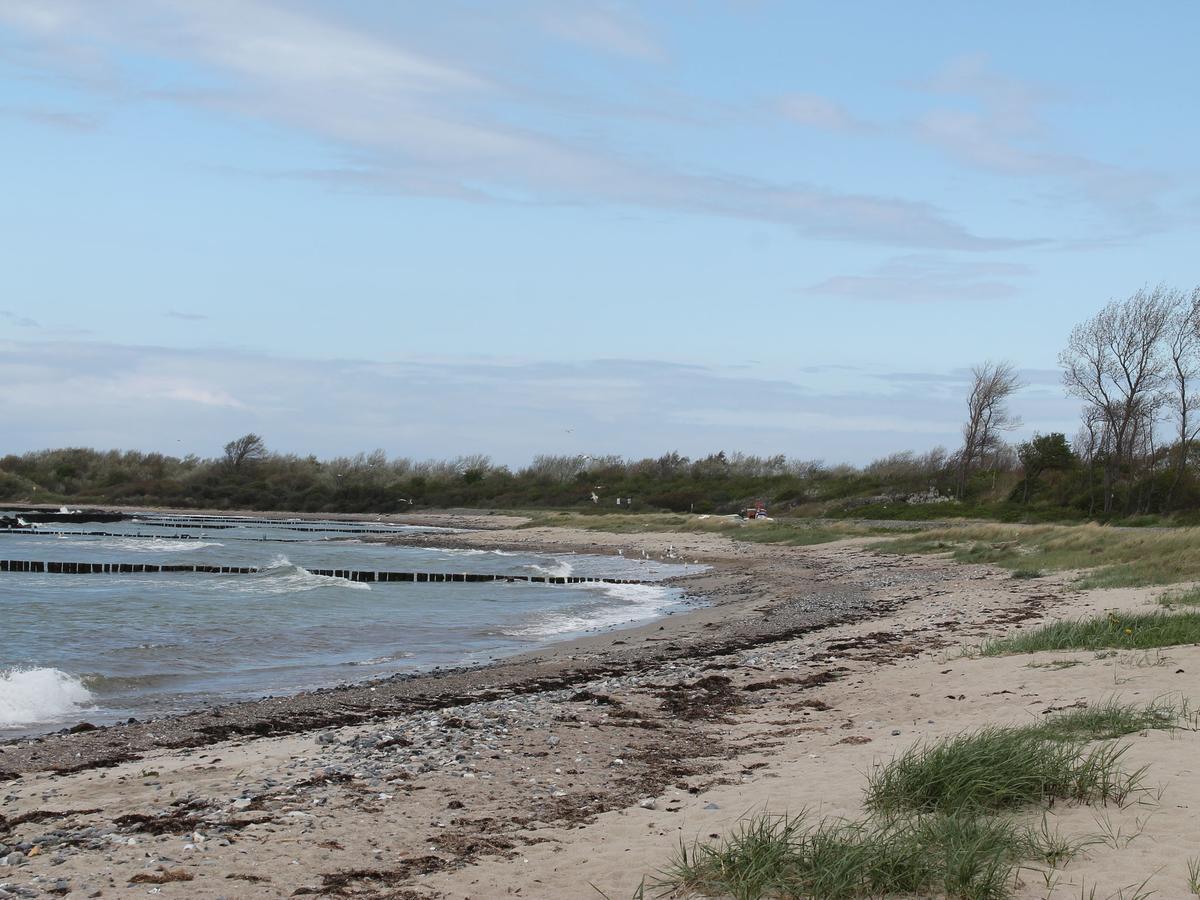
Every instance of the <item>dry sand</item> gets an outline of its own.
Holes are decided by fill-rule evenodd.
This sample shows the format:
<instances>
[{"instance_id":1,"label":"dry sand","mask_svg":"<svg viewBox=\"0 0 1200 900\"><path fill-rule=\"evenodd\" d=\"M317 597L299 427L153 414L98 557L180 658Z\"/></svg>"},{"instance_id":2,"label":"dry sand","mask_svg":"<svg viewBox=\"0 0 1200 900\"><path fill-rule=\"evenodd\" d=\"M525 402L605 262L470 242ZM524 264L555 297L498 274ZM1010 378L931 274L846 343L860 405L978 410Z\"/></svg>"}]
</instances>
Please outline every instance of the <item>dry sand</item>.
<instances>
[{"instance_id":1,"label":"dry sand","mask_svg":"<svg viewBox=\"0 0 1200 900\"><path fill-rule=\"evenodd\" d=\"M932 558L878 556L864 538L804 548L736 543L715 535L671 534L613 535L548 528L464 534L458 539L489 547L522 545L584 552L671 553L713 564L714 571L686 582L715 605L634 629L581 639L499 666L233 707L196 716L7 745L1 752L0 819L0 843L39 851L0 869L0 896L71 892L70 896L283 897L296 895L416 898L626 898L684 842L722 834L748 812L768 810L851 816L859 814L867 770L914 743L987 723L1028 722L1052 710L1117 698L1147 702L1162 695L1192 696L1200 647L1161 651L971 658L960 651L984 638L1049 619L1106 609L1146 610L1158 591L1074 591L1063 576L1014 581L1004 572ZM1188 858L1200 855L1200 768L1195 731L1132 735L1129 762L1148 765L1152 790L1124 809L1058 805L1048 812L1050 824L1068 835L1109 835L1056 872L1024 871L1018 897L1130 897L1145 878L1158 897L1188 898ZM1052 659L1079 661L1067 668L1036 666Z\"/></svg>"}]
</instances>

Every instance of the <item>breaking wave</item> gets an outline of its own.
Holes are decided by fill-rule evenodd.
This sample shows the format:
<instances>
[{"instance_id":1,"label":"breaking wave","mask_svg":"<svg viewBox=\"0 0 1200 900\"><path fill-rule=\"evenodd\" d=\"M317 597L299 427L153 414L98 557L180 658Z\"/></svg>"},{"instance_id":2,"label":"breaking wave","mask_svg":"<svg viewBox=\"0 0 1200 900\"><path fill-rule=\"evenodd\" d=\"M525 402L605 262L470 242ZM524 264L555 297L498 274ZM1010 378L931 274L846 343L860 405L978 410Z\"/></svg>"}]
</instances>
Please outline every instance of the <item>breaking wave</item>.
<instances>
[{"instance_id":1,"label":"breaking wave","mask_svg":"<svg viewBox=\"0 0 1200 900\"><path fill-rule=\"evenodd\" d=\"M573 574L574 568L571 563L564 560L559 560L550 565L531 564L524 567L534 571L540 575L551 577L566 577Z\"/></svg>"},{"instance_id":2,"label":"breaking wave","mask_svg":"<svg viewBox=\"0 0 1200 900\"><path fill-rule=\"evenodd\" d=\"M99 541L98 546L121 551L158 552L164 552L168 553L194 550L212 547L223 547L222 543L213 541L157 538L119 538Z\"/></svg>"},{"instance_id":3,"label":"breaking wave","mask_svg":"<svg viewBox=\"0 0 1200 900\"><path fill-rule=\"evenodd\" d=\"M78 678L54 668L11 668L0 673L0 727L10 727L57 721L70 716L82 709L89 707L93 700L92 695Z\"/></svg>"},{"instance_id":4,"label":"breaking wave","mask_svg":"<svg viewBox=\"0 0 1200 900\"><path fill-rule=\"evenodd\" d=\"M359 590L371 590L370 586L363 582L357 582L342 578L314 574L303 567L292 563L286 556L277 556L255 574L240 578L233 582L237 589L260 593L278 594L304 591L333 586Z\"/></svg>"},{"instance_id":5,"label":"breaking wave","mask_svg":"<svg viewBox=\"0 0 1200 900\"><path fill-rule=\"evenodd\" d=\"M506 629L503 633L510 636L531 637L551 637L572 633L602 630L654 618L675 605L681 595L679 589L662 586L642 584L603 585L605 600L546 615L535 622L518 628ZM595 592L596 585L575 586L576 590Z\"/></svg>"}]
</instances>

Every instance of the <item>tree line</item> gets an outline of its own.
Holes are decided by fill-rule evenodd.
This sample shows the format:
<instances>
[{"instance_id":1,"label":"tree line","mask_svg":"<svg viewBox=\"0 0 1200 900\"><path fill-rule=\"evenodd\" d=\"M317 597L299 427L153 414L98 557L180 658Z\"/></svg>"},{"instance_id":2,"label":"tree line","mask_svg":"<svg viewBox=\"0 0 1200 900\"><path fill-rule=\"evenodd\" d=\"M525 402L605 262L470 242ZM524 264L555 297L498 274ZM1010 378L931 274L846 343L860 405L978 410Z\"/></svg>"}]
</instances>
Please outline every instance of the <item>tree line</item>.
<instances>
[{"instance_id":1,"label":"tree line","mask_svg":"<svg viewBox=\"0 0 1200 900\"><path fill-rule=\"evenodd\" d=\"M1010 407L1023 384L1011 362L987 362L972 368L959 448L891 454L860 467L804 459L719 452L693 459L675 452L633 461L618 456L540 455L520 469L496 464L483 454L424 461L390 457L383 451L329 459L270 452L262 436L252 433L233 440L217 458L71 448L0 457L0 502L60 502L320 512L401 512L416 508L561 508L734 512L762 498L775 514L897 516L914 518L977 515L1005 518L1117 518L1166 513L1180 519L1200 514L1196 445L1200 426L1196 378L1200 375L1200 288L1187 292L1160 286L1112 302L1073 329L1059 358L1065 392L1081 401L1081 425L1072 439L1064 433L1037 434L1013 445L1006 438L1022 424Z\"/></svg>"}]
</instances>

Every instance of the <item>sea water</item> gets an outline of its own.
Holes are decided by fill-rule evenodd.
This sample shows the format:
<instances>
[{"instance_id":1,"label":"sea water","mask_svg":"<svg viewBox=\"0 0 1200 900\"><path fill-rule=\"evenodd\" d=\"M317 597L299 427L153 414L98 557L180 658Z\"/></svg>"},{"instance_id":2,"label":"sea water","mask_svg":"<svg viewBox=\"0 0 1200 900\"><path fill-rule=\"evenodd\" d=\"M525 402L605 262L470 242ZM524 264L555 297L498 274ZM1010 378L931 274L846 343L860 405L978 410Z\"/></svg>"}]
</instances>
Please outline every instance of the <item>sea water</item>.
<instances>
[{"instance_id":1,"label":"sea water","mask_svg":"<svg viewBox=\"0 0 1200 900\"><path fill-rule=\"evenodd\" d=\"M438 549L438 538L449 530L361 523L147 516L119 523L38 526L34 533L0 533L0 558L44 561L222 565L259 567L254 575L224 575L197 573L83 574L0 573L0 737L45 730L84 719L97 723L175 713L214 703L294 692L405 672L481 663L582 634L641 622L673 611L686 602L682 590L655 582L701 568L673 562L592 555ZM446 583L362 583L311 574L310 569L593 576L644 581L633 585L551 585L520 582ZM388 532L419 536L424 547L378 544Z\"/></svg>"}]
</instances>

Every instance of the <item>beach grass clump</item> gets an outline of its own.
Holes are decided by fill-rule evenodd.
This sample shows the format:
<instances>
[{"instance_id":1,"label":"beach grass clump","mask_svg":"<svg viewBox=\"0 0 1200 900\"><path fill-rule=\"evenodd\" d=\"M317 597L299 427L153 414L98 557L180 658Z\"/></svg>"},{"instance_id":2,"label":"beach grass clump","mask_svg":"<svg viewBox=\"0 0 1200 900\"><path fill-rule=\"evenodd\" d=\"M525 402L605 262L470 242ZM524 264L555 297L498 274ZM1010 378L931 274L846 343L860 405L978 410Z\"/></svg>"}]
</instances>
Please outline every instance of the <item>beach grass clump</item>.
<instances>
[{"instance_id":1,"label":"beach grass clump","mask_svg":"<svg viewBox=\"0 0 1200 900\"><path fill-rule=\"evenodd\" d=\"M1183 612L1156 611L1147 613L1127 614L1108 613L1107 615L1058 621L1003 638L985 642L980 649L981 656L990 656L1047 651L1125 649L1144 650L1179 645L1200 643L1200 612L1187 611Z\"/></svg>"},{"instance_id":2,"label":"beach grass clump","mask_svg":"<svg viewBox=\"0 0 1200 900\"><path fill-rule=\"evenodd\" d=\"M1200 580L1200 528L1140 529L1116 528L1089 523L1080 525L1053 525L1031 526L984 524L945 527L889 540L876 545L884 552L925 554L949 552L959 562L992 564L1023 573L1083 570L1077 584L1082 588L1145 586Z\"/></svg>"},{"instance_id":3,"label":"beach grass clump","mask_svg":"<svg viewBox=\"0 0 1200 900\"><path fill-rule=\"evenodd\" d=\"M1071 668L1080 665L1084 664L1083 660L1073 659L1057 659L1044 662L1031 662L1026 664L1026 668L1032 668L1036 669L1041 668L1056 670Z\"/></svg>"},{"instance_id":4,"label":"beach grass clump","mask_svg":"<svg viewBox=\"0 0 1200 900\"><path fill-rule=\"evenodd\" d=\"M1008 897L1021 860L1063 853L1063 843L1045 846L1040 833L1005 819L958 815L919 816L882 822L871 819L855 822L827 819L811 822L804 815L793 817L762 814L745 819L731 835L714 844L682 845L657 884L674 895L733 897L737 900L760 898L822 898L826 900L902 895L932 895L979 900Z\"/></svg>"},{"instance_id":5,"label":"beach grass clump","mask_svg":"<svg viewBox=\"0 0 1200 900\"><path fill-rule=\"evenodd\" d=\"M1184 590L1168 591L1159 596L1158 603L1163 606L1168 608L1196 606L1200 606L1200 587L1192 587Z\"/></svg>"},{"instance_id":6,"label":"beach grass clump","mask_svg":"<svg viewBox=\"0 0 1200 900\"><path fill-rule=\"evenodd\" d=\"M1047 718L1045 722L1032 727L1042 736L1060 740L1104 740L1149 730L1169 730L1178 727L1184 711L1169 703L1158 701L1145 705L1122 703L1115 699L1110 699L1098 705L1064 711Z\"/></svg>"},{"instance_id":7,"label":"beach grass clump","mask_svg":"<svg viewBox=\"0 0 1200 900\"><path fill-rule=\"evenodd\" d=\"M951 814L995 812L1060 800L1092 803L1123 802L1140 784L1144 771L1125 772L1121 761L1129 747L1108 743L1090 747L1085 739L1044 732L1043 726L989 727L930 743L916 745L868 774L866 806L886 817L914 812Z\"/></svg>"}]
</instances>

